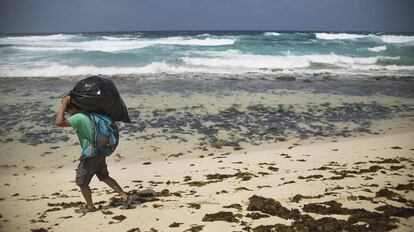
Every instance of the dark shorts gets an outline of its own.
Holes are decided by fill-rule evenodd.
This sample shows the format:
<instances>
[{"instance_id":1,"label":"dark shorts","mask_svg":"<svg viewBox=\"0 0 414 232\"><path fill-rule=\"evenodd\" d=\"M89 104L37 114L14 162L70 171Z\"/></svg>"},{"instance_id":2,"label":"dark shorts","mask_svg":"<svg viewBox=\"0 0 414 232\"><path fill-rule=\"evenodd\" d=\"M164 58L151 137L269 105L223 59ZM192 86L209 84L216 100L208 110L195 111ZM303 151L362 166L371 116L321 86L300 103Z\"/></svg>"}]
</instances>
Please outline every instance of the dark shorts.
<instances>
[{"instance_id":1,"label":"dark shorts","mask_svg":"<svg viewBox=\"0 0 414 232\"><path fill-rule=\"evenodd\" d=\"M92 177L96 174L96 175L100 181L103 181L109 178L109 173L107 169L107 165L106 163L105 156L96 156L91 158L85 159L81 159L77 169L76 172L76 184L81 187L85 187L88 186L91 181Z\"/></svg>"}]
</instances>

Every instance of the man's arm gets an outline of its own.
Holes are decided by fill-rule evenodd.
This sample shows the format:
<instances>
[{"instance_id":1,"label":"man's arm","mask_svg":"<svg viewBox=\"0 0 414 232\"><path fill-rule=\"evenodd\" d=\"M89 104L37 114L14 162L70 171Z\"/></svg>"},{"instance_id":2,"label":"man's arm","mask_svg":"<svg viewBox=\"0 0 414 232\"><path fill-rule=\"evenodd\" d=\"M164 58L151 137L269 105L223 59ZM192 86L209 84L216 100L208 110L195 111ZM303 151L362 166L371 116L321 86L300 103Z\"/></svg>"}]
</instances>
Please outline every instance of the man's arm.
<instances>
[{"instance_id":1,"label":"man's arm","mask_svg":"<svg viewBox=\"0 0 414 232\"><path fill-rule=\"evenodd\" d=\"M71 126L69 122L65 119L64 115L66 110L66 108L70 101L70 96L65 96L62 100L62 104L60 105L58 113L56 115L56 121L55 119L56 126L61 127L67 127Z\"/></svg>"}]
</instances>

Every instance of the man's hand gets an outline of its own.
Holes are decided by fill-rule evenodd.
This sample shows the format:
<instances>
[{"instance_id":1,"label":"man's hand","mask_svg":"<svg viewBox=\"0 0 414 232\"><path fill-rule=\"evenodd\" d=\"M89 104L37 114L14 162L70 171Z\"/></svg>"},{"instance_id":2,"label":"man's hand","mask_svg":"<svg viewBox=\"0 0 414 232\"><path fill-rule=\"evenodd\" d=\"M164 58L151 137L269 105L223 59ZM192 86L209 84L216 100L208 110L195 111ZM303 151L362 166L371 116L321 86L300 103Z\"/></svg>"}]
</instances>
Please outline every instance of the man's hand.
<instances>
[{"instance_id":1,"label":"man's hand","mask_svg":"<svg viewBox=\"0 0 414 232\"><path fill-rule=\"evenodd\" d=\"M66 127L70 126L69 122L65 119L64 115L67 107L70 102L70 96L66 96L62 98L61 105L57 114L56 115L56 121L55 119L56 126L61 127Z\"/></svg>"},{"instance_id":2,"label":"man's hand","mask_svg":"<svg viewBox=\"0 0 414 232\"><path fill-rule=\"evenodd\" d=\"M62 100L62 104L66 106L70 103L70 98L72 97L68 96L64 96Z\"/></svg>"}]
</instances>

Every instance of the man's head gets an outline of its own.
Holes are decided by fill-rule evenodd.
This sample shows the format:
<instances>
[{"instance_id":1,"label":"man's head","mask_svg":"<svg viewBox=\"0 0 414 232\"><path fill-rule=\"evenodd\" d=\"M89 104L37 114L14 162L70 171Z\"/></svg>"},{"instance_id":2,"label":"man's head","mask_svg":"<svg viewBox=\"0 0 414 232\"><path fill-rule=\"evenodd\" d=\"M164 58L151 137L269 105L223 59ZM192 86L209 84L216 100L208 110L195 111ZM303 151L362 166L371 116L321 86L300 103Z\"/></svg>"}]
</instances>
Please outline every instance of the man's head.
<instances>
[{"instance_id":1,"label":"man's head","mask_svg":"<svg viewBox=\"0 0 414 232\"><path fill-rule=\"evenodd\" d=\"M71 102L67 105L66 110L66 112L70 114L71 115L73 115L79 112L80 112L81 108Z\"/></svg>"}]
</instances>

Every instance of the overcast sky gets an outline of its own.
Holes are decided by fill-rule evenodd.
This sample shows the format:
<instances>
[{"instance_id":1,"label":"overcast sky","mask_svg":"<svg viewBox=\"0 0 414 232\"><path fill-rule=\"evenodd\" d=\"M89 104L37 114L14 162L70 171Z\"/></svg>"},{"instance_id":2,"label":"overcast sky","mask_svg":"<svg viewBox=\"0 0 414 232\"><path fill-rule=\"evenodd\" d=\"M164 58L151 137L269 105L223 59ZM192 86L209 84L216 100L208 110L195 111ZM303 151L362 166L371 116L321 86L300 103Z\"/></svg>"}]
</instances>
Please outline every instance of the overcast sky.
<instances>
[{"instance_id":1,"label":"overcast sky","mask_svg":"<svg viewBox=\"0 0 414 232\"><path fill-rule=\"evenodd\" d=\"M0 33L60 32L122 31L169 30L255 30L276 31L280 30L299 31L307 30L326 31L407 31L414 32L414 0L0 0Z\"/></svg>"}]
</instances>

